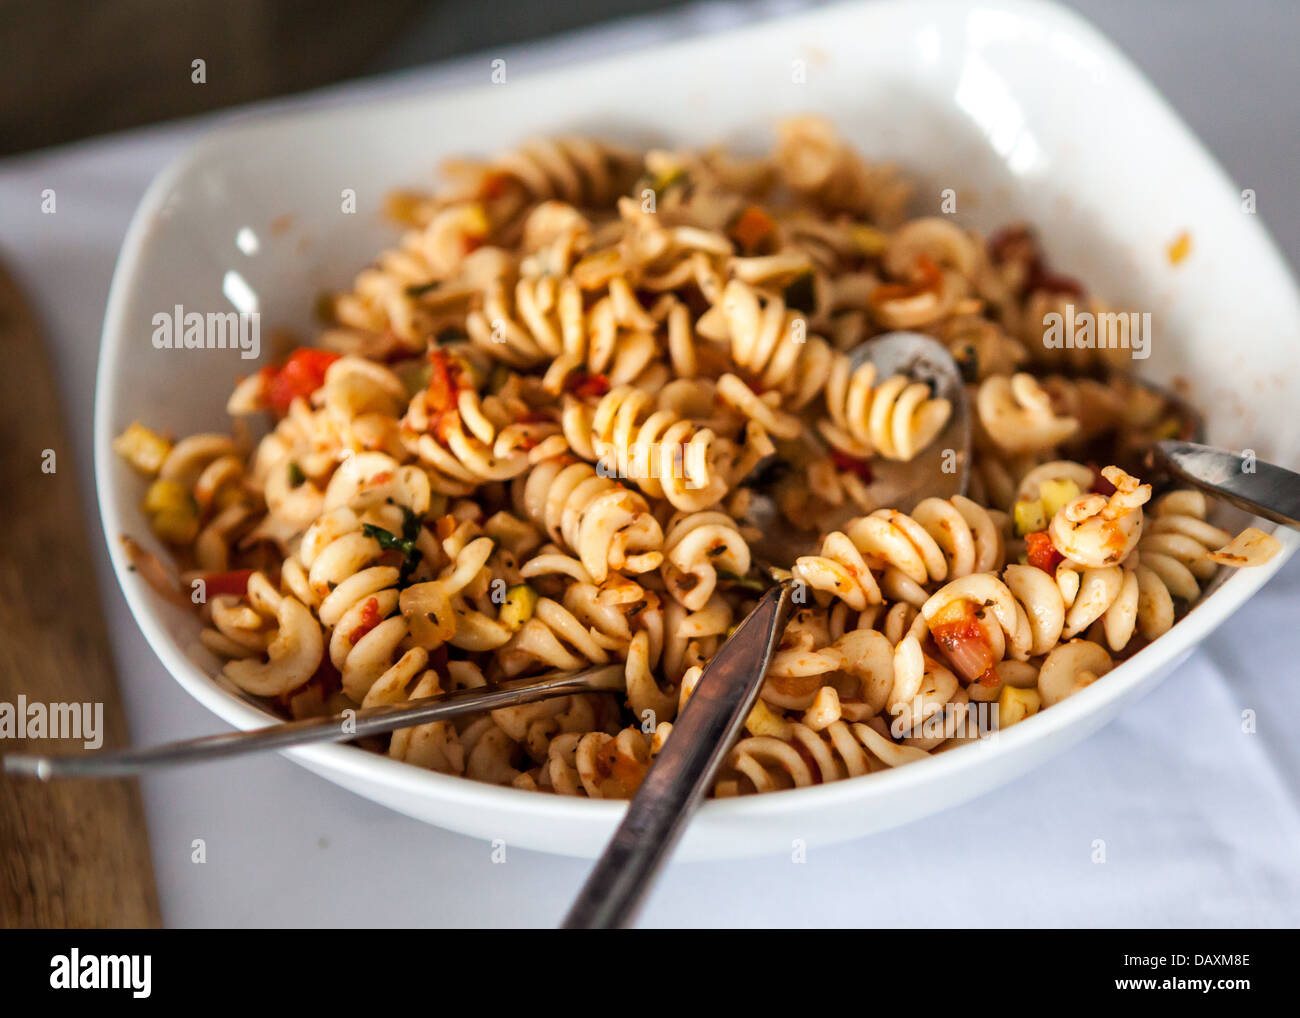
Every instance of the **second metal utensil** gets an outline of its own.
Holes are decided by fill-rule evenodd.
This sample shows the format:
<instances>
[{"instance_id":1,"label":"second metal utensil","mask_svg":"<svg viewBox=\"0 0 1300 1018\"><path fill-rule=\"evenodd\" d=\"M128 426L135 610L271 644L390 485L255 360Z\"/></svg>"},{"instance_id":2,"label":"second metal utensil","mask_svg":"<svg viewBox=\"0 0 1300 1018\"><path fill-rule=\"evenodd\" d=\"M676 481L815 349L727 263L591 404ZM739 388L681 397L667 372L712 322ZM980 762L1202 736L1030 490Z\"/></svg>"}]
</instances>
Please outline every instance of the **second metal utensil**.
<instances>
[{"instance_id":1,"label":"second metal utensil","mask_svg":"<svg viewBox=\"0 0 1300 1018\"><path fill-rule=\"evenodd\" d=\"M658 871L683 831L691 812L706 792L710 780L757 699L765 675L793 609L790 583L782 583L771 588L707 666L672 728L670 736L632 800L623 819L583 887L564 924L566 928L619 928L629 924Z\"/></svg>"},{"instance_id":2,"label":"second metal utensil","mask_svg":"<svg viewBox=\"0 0 1300 1018\"><path fill-rule=\"evenodd\" d=\"M321 742L340 742L483 711L524 704L572 693L621 691L624 687L623 665L616 664L505 681L496 686L462 690L396 704L364 708L333 715L283 723L247 731L237 731L159 745L80 755L7 754L3 758L4 772L47 780L54 777L111 778L137 775L160 767L202 762L262 750L281 749Z\"/></svg>"},{"instance_id":3,"label":"second metal utensil","mask_svg":"<svg viewBox=\"0 0 1300 1018\"><path fill-rule=\"evenodd\" d=\"M1264 519L1300 529L1300 474L1254 458L1249 459L1228 451L1192 442L1164 440L1157 443L1156 449L1177 478Z\"/></svg>"}]
</instances>

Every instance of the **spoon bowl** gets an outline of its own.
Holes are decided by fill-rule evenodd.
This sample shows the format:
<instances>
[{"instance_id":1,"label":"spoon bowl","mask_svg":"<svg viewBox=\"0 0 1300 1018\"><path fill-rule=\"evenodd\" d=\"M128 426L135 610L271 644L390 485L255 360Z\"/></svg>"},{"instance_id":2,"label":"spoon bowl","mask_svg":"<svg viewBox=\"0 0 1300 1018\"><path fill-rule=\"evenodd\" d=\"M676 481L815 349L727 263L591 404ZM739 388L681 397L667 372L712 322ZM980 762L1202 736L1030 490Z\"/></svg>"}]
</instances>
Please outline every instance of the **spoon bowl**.
<instances>
[{"instance_id":1,"label":"spoon bowl","mask_svg":"<svg viewBox=\"0 0 1300 1018\"><path fill-rule=\"evenodd\" d=\"M899 331L887 333L861 343L847 353L851 371L869 363L874 366L877 383L899 374L929 385L934 397L948 400L951 410L943 429L919 454L909 460L894 460L878 456L871 459L867 492L875 507L890 507L909 513L921 499L932 496L947 498L966 492L969 481L971 450L971 419L965 385L959 369L949 350L934 338L917 332ZM747 520L760 534L750 545L757 559L787 568L801 555L816 553L820 535L817 531L796 529L783 517L773 498L761 491L753 491ZM822 529L836 529L865 509L849 502L819 521Z\"/></svg>"},{"instance_id":2,"label":"spoon bowl","mask_svg":"<svg viewBox=\"0 0 1300 1018\"><path fill-rule=\"evenodd\" d=\"M971 435L971 423L966 388L958 366L948 349L935 338L917 332L896 331L868 340L851 351L848 356L853 369L871 362L880 382L899 374L930 385L933 397L947 400L951 408L948 420L941 432L916 456L906 461L877 457L871 461L872 480L867 490L878 504L909 513L921 499L932 496L946 498L965 493L969 482Z\"/></svg>"}]
</instances>

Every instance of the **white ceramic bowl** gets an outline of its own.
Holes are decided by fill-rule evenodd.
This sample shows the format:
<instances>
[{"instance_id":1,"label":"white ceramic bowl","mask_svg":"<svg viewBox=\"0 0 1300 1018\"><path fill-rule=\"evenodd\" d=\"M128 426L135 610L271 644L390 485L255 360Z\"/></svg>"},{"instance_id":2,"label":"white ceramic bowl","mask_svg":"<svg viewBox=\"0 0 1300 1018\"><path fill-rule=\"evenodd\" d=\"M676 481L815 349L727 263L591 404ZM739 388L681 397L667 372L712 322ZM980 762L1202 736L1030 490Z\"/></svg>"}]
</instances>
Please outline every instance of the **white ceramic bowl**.
<instances>
[{"instance_id":1,"label":"white ceramic bowl","mask_svg":"<svg viewBox=\"0 0 1300 1018\"><path fill-rule=\"evenodd\" d=\"M636 142L764 146L778 115L822 112L868 154L898 161L918 176L920 197L936 211L942 189L956 189L959 221L986 230L1021 217L1039 225L1054 265L1118 302L1154 312L1154 354L1143 370L1156 380L1185 379L1208 416L1211 441L1285 463L1300 461L1300 391L1292 373L1300 338L1300 300L1281 258L1235 187L1152 87L1109 42L1076 16L1056 6L1019 0L961 3L921 0L840 6L728 34L469 91L265 119L216 132L156 179L132 222L112 284L99 367L95 428L98 495L111 551L127 600L152 646L180 683L221 718L242 729L266 724L271 716L213 679L218 663L196 648L195 618L163 602L127 567L116 535L151 540L138 508L142 482L111 453L111 438L135 418L178 434L226 426L223 404L236 376L249 373L251 363L222 351L157 351L150 345L152 315L179 305L204 312L230 309L223 294L256 293L265 322L309 327L316 294L342 285L394 236L378 217L383 194L397 186L427 183L431 168L447 155L503 150L533 134L576 130ZM1265 567L1233 574L1162 638L1074 697L991 740L885 773L806 789L705 804L689 828L679 858L717 858L786 851L796 837L811 845L856 837L922 817L998 786L1080 740L1153 685L1270 577L1299 541L1281 532L1285 553ZM351 747L328 745L290 752L302 765L354 791L417 818L468 834L546 851L589 856L599 851L625 806L499 788L416 769ZM1172 266L1166 247L1185 231L1193 239L1190 257ZM344 188L357 192L358 214L340 212Z\"/></svg>"}]
</instances>

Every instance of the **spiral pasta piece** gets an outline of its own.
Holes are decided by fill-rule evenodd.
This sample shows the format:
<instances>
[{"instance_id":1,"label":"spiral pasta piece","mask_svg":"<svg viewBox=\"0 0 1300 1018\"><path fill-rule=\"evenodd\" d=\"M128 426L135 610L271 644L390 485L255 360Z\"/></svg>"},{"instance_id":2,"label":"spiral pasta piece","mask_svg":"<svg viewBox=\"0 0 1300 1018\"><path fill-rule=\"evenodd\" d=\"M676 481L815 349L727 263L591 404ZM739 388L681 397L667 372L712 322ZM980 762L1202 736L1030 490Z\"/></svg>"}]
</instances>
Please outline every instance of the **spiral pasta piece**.
<instances>
[{"instance_id":1,"label":"spiral pasta piece","mask_svg":"<svg viewBox=\"0 0 1300 1018\"><path fill-rule=\"evenodd\" d=\"M1199 596L1200 586L1214 575L1216 564L1208 554L1230 542L1231 534L1206 522L1207 503L1203 494L1189 489L1167 493L1156 501L1149 526L1136 542L1143 564L1157 574L1173 595L1189 603Z\"/></svg>"},{"instance_id":2,"label":"spiral pasta piece","mask_svg":"<svg viewBox=\"0 0 1300 1018\"><path fill-rule=\"evenodd\" d=\"M466 772L466 753L455 727L450 721L428 723L396 730L391 737L388 754L391 758L442 773L460 775ZM431 667L423 671L411 686L403 669L393 668L373 685L366 698L366 705L401 703L407 700L436 696L446 691L438 672ZM482 674L467 663L458 663L453 672L472 672L477 682L461 681L454 684L455 688L469 688L482 683Z\"/></svg>"},{"instance_id":3,"label":"spiral pasta piece","mask_svg":"<svg viewBox=\"0 0 1300 1018\"><path fill-rule=\"evenodd\" d=\"M883 599L878 583L854 542L845 534L839 531L826 535L818 555L799 557L791 571L794 579L816 591L836 597L855 610L864 611L869 604L879 604Z\"/></svg>"},{"instance_id":4,"label":"spiral pasta piece","mask_svg":"<svg viewBox=\"0 0 1300 1018\"><path fill-rule=\"evenodd\" d=\"M984 431L999 449L1012 454L1034 452L1053 448L1070 439L1078 429L1078 421L1071 417L1060 417L1055 414L1050 397L1031 375L1020 373L1009 377L996 374L982 382L976 391L974 403L979 422Z\"/></svg>"},{"instance_id":5,"label":"spiral pasta piece","mask_svg":"<svg viewBox=\"0 0 1300 1018\"><path fill-rule=\"evenodd\" d=\"M779 392L788 409L797 410L807 405L827 384L834 362L834 352L824 338L807 334L807 319L788 308L781 297L760 298L759 292L739 280L733 280L726 285L720 301L700 318L696 329L705 337L730 342L733 361L737 367L758 381L764 389Z\"/></svg>"},{"instance_id":6,"label":"spiral pasta piece","mask_svg":"<svg viewBox=\"0 0 1300 1018\"><path fill-rule=\"evenodd\" d=\"M261 573L255 573L249 580L247 606L238 607L223 599L214 605L214 631L205 631L205 644L230 657L223 669L223 675L241 689L255 695L271 697L282 696L303 685L317 672L324 653L324 643L320 627L307 608L298 599L278 593Z\"/></svg>"},{"instance_id":7,"label":"spiral pasta piece","mask_svg":"<svg viewBox=\"0 0 1300 1018\"><path fill-rule=\"evenodd\" d=\"M553 541L560 542L575 553L595 582L602 582L613 569L637 573L652 571L662 562L663 531L650 512L643 498L600 475L587 463L565 464L557 460L546 460L533 468L516 494L521 513L546 530Z\"/></svg>"},{"instance_id":8,"label":"spiral pasta piece","mask_svg":"<svg viewBox=\"0 0 1300 1018\"><path fill-rule=\"evenodd\" d=\"M331 661L342 676L345 694L360 703L376 680L394 664L409 630L405 618L393 614L397 606L399 569L378 563L384 553L379 541L366 533L366 526L395 525L394 514L372 510L360 515L344 505L326 514L308 528L298 554L286 568L286 584L315 609L322 625L330 630L329 652Z\"/></svg>"},{"instance_id":9,"label":"spiral pasta piece","mask_svg":"<svg viewBox=\"0 0 1300 1018\"><path fill-rule=\"evenodd\" d=\"M402 423L402 444L423 464L436 491L448 495L467 495L483 483L510 480L524 473L534 458L530 450L552 451L558 447L546 444L546 438L559 435L558 425L527 418L524 404L509 405L500 398L481 399L471 387L456 384L452 393L440 393L441 402L436 404L434 394L426 389L413 397ZM435 359L446 370L447 358Z\"/></svg>"},{"instance_id":10,"label":"spiral pasta piece","mask_svg":"<svg viewBox=\"0 0 1300 1018\"><path fill-rule=\"evenodd\" d=\"M455 164L454 168L459 176L473 175L481 189L485 179L496 180L503 174L519 185L530 199L558 199L575 206L606 206L628 190L640 162L635 154L609 143L579 136L566 136L559 138L534 138L484 164Z\"/></svg>"},{"instance_id":11,"label":"spiral pasta piece","mask_svg":"<svg viewBox=\"0 0 1300 1018\"><path fill-rule=\"evenodd\" d=\"M626 728L614 735L605 732L567 733L551 740L545 772L545 785L559 794L602 799L630 799L640 786L650 763L650 741L636 729Z\"/></svg>"},{"instance_id":12,"label":"spiral pasta piece","mask_svg":"<svg viewBox=\"0 0 1300 1018\"><path fill-rule=\"evenodd\" d=\"M665 583L673 597L689 610L697 611L703 608L716 591L720 569L736 580L748 574L751 562L750 551L733 518L725 513L713 511L679 515L669 522L663 545Z\"/></svg>"},{"instance_id":13,"label":"spiral pasta piece","mask_svg":"<svg viewBox=\"0 0 1300 1018\"><path fill-rule=\"evenodd\" d=\"M600 462L604 475L628 478L650 498L666 498L675 508L685 511L699 511L715 505L728 491L728 449L718 441L713 431L682 419L669 409L655 409L653 396L641 390L620 386L602 397L588 420L587 413L565 413L574 423L565 428L571 446L580 454Z\"/></svg>"},{"instance_id":14,"label":"spiral pasta piece","mask_svg":"<svg viewBox=\"0 0 1300 1018\"><path fill-rule=\"evenodd\" d=\"M830 420L819 422L820 430L830 444L850 456L865 458L874 454L895 460L909 461L926 448L943 429L951 415L951 404L947 399L934 398L928 384L912 381L904 375L895 375L877 384L874 365L868 362L850 371L848 358L838 358L827 385L825 399Z\"/></svg>"},{"instance_id":15,"label":"spiral pasta piece","mask_svg":"<svg viewBox=\"0 0 1300 1018\"><path fill-rule=\"evenodd\" d=\"M1093 493L1079 496L1056 512L1048 528L1053 546L1068 560L1083 566L1099 567L1119 563L1137 546L1143 530L1143 505L1151 498L1151 488L1114 466L1102 469L1102 476L1117 489L1109 496ZM1206 549L1202 546L1195 554L1202 555ZM1221 531L1216 531L1226 540L1228 535Z\"/></svg>"},{"instance_id":16,"label":"spiral pasta piece","mask_svg":"<svg viewBox=\"0 0 1300 1018\"><path fill-rule=\"evenodd\" d=\"M1002 561L1003 549L999 528L986 509L969 499L958 495L950 499L927 498L918 503L910 515L886 508L848 522L846 530L853 543L869 560L884 565L882 585L892 599L906 601L918 606L926 600L925 584L998 569Z\"/></svg>"}]
</instances>

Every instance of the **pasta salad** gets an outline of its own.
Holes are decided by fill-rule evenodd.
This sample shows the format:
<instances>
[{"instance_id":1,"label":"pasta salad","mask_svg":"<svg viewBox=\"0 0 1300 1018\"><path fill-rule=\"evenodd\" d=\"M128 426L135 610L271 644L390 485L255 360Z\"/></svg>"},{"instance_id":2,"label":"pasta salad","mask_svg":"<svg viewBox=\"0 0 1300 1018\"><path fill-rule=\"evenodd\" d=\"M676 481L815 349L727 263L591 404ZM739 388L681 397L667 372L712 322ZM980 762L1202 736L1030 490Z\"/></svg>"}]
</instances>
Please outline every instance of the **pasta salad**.
<instances>
[{"instance_id":1,"label":"pasta salad","mask_svg":"<svg viewBox=\"0 0 1300 1018\"><path fill-rule=\"evenodd\" d=\"M539 139L497 159L450 163L442 190L393 195L388 211L405 228L398 242L324 304L321 335L240 382L230 398L231 431L169 439L136 422L117 439L117 450L149 480L142 502L155 534L175 552L176 573L127 538L132 560L159 589L197 609L225 679L294 718L389 703L590 663L621 663L625 692L580 694L397 731L369 747L420 767L518 788L598 798L631 797L706 665L770 581L753 554L758 494L776 504L782 528L816 537L816 550L791 564L798 609L713 793L723 796L805 786L897 767L1015 724L1075 693L1176 623L1220 567L1258 564L1278 550L1274 538L1250 528L1235 538L1210 522L1204 496L1170 487L1150 463L1151 443L1188 427L1174 402L1127 380L1124 350L1044 343L1044 321L1053 314L1111 310L1077 281L1052 271L1027 226L981 237L945 215L907 218L911 187L894 167L865 160L817 117L781 123L773 152L757 159L720 151L634 151L582 138ZM852 364L849 349L898 328L926 332L950 348L969 386L974 432L968 495L926 498L905 514L873 497L873 462L910 460L939 437L953 409L925 384Z\"/></svg>"}]
</instances>

